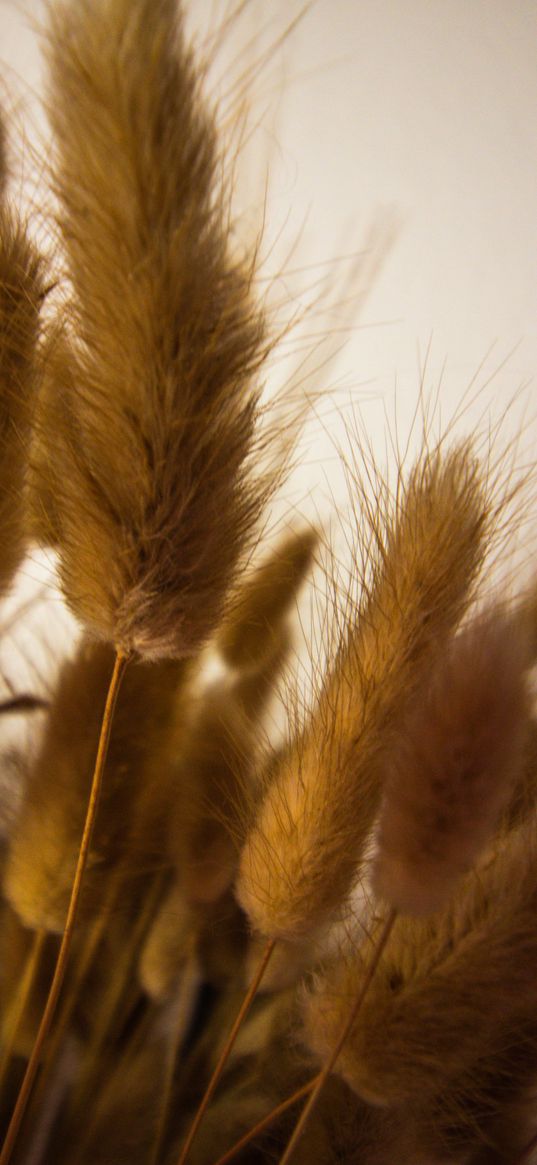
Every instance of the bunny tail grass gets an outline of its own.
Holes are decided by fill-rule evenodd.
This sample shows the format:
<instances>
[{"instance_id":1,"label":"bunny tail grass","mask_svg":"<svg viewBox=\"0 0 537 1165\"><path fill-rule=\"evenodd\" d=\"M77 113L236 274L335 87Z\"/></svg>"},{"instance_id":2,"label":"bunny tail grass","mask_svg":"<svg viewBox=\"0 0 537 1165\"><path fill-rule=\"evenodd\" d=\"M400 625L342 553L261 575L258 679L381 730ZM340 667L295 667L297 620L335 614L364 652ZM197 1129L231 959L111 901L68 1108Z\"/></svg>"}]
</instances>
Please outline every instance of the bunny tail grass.
<instances>
[{"instance_id":1,"label":"bunny tail grass","mask_svg":"<svg viewBox=\"0 0 537 1165\"><path fill-rule=\"evenodd\" d=\"M180 758L176 763L175 783L169 809L168 850L170 858L177 871L179 884L187 900L200 905L215 902L228 890L234 880L240 847L244 839L243 806L250 796L259 752L258 740L260 720L273 689L273 684L286 652L284 633L276 625L271 636L276 654L273 659L266 653L261 653L257 672L250 668L245 675L240 674L231 682L214 683L185 714Z\"/></svg>"},{"instance_id":2,"label":"bunny tail grass","mask_svg":"<svg viewBox=\"0 0 537 1165\"><path fill-rule=\"evenodd\" d=\"M382 796L382 761L410 695L430 666L430 660L458 623L466 607L490 537L491 506L483 476L467 445L446 452L424 453L391 505L380 495L369 515L370 529L363 531L364 515L357 512L357 549L369 562L369 576L359 608L353 610L341 632L340 646L308 725L283 753L245 844L240 861L237 895L253 926L263 934L296 941L326 923L343 905L362 868L368 840Z\"/></svg>"},{"instance_id":3,"label":"bunny tail grass","mask_svg":"<svg viewBox=\"0 0 537 1165\"><path fill-rule=\"evenodd\" d=\"M252 296L256 254L246 260L231 254L228 203L214 124L200 94L199 69L185 45L177 0L80 0L75 4L54 0L49 6L49 113L55 140L52 169L71 296L45 348L51 367L37 417L31 498L36 532L58 546L62 586L70 607L87 627L122 650L149 658L190 656L221 622L227 595L251 547L257 520L282 467L253 472L261 456L257 375L269 349L263 316Z\"/></svg>"},{"instance_id":4,"label":"bunny tail grass","mask_svg":"<svg viewBox=\"0 0 537 1165\"><path fill-rule=\"evenodd\" d=\"M177 1165L185 1165L192 1144L218 1084L233 1048L242 1025L247 1016L275 946L275 940L269 940L262 955L258 968L250 984L231 1030L190 1128L180 1154Z\"/></svg>"},{"instance_id":5,"label":"bunny tail grass","mask_svg":"<svg viewBox=\"0 0 537 1165\"><path fill-rule=\"evenodd\" d=\"M227 664L243 672L251 669L258 671L264 659L273 655L283 619L294 601L298 590L312 564L314 554L319 538L318 531L313 528L289 534L278 543L272 553L245 582L229 615L218 635L217 645Z\"/></svg>"},{"instance_id":6,"label":"bunny tail grass","mask_svg":"<svg viewBox=\"0 0 537 1165\"><path fill-rule=\"evenodd\" d=\"M355 1021L337 1071L363 1100L386 1107L414 1106L416 1119L440 1130L456 1129L460 1139L479 1144L493 1130L503 1107L527 1088L528 1073L535 1073L537 1042L534 1000L535 966L537 943L535 928L536 895L534 869L536 849L535 822L532 818L516 834L512 833L469 875L446 909L428 918L398 918L364 1007ZM367 960L360 949L348 952L320 977L305 1005L307 1045L323 1060L367 971Z\"/></svg>"},{"instance_id":7,"label":"bunny tail grass","mask_svg":"<svg viewBox=\"0 0 537 1165\"><path fill-rule=\"evenodd\" d=\"M29 1100L40 1061L42 1050L52 1024L64 978L76 921L77 909L98 806L100 790L112 725L114 708L122 678L128 662L128 656L117 652L105 706L91 790L68 912L57 961L45 1008L2 1148L0 1152L0 1165L8 1165L13 1151Z\"/></svg>"},{"instance_id":8,"label":"bunny tail grass","mask_svg":"<svg viewBox=\"0 0 537 1165\"><path fill-rule=\"evenodd\" d=\"M185 728L181 757L177 764L175 795L169 809L169 825L168 846L170 859L177 869L179 883L186 899L192 903L209 903L221 897L233 882L237 860L237 846L233 837L233 820L237 815L236 804L253 768L255 726L243 712L238 698L233 692L215 690L205 695L198 713Z\"/></svg>"},{"instance_id":9,"label":"bunny tail grass","mask_svg":"<svg viewBox=\"0 0 537 1165\"><path fill-rule=\"evenodd\" d=\"M442 907L459 877L470 868L493 831L522 768L530 720L529 696L526 674L531 655L525 636L500 609L491 608L462 630L442 652L403 720L386 757L385 791L378 832L378 854L372 880L373 891L404 913L429 913Z\"/></svg>"},{"instance_id":10,"label":"bunny tail grass","mask_svg":"<svg viewBox=\"0 0 537 1165\"><path fill-rule=\"evenodd\" d=\"M30 767L18 816L10 838L4 877L4 893L26 926L41 927L60 934L63 930L87 807L88 796L114 654L109 644L82 637L74 655L63 664L51 703L51 709L35 760ZM110 884L121 868L125 884L140 878L140 872L160 863L168 803L172 801L178 741L175 720L176 696L189 668L185 660L164 660L153 663L133 660L122 684L114 715L114 731L108 751L99 811L99 825L93 840L90 864L85 873L83 898L78 913L85 921L102 909ZM124 907L138 891L125 886Z\"/></svg>"}]
</instances>

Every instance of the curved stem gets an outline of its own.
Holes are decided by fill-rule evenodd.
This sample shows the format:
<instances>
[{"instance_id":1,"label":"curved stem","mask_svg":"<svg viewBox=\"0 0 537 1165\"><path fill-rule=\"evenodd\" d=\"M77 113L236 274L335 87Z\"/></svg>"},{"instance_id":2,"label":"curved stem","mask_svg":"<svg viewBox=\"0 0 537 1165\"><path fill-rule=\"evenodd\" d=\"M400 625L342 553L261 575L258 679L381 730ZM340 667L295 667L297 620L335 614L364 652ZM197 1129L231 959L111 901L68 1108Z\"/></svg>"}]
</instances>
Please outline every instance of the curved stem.
<instances>
[{"instance_id":1,"label":"curved stem","mask_svg":"<svg viewBox=\"0 0 537 1165\"><path fill-rule=\"evenodd\" d=\"M322 1069L315 1086L302 1112L282 1157L279 1165L287 1165L294 1149L305 1129L309 1119L315 1107L326 1082L333 1069L358 1014L375 973L397 916L397 911L392 908L389 913L376 946L372 960L365 977L360 991L344 1024L334 1047Z\"/></svg>"},{"instance_id":2,"label":"curved stem","mask_svg":"<svg viewBox=\"0 0 537 1165\"><path fill-rule=\"evenodd\" d=\"M109 917L106 901L104 907L97 917L86 937L80 957L75 967L69 986L69 991L64 995L51 1038L48 1042L43 1059L38 1082L32 1093L32 1108L38 1109L46 1091L50 1074L57 1058L75 1005L79 996L81 986L90 967L104 929Z\"/></svg>"},{"instance_id":3,"label":"curved stem","mask_svg":"<svg viewBox=\"0 0 537 1165\"><path fill-rule=\"evenodd\" d=\"M258 967L254 975L209 1083L195 1116L184 1144L177 1165L184 1165L193 1141L231 1053L240 1029L249 1011L264 974L275 945L276 940L272 939L267 942ZM1 1158L0 1165L4 1165Z\"/></svg>"},{"instance_id":4,"label":"curved stem","mask_svg":"<svg viewBox=\"0 0 537 1165\"><path fill-rule=\"evenodd\" d=\"M0 1155L0 1165L8 1165L30 1097L40 1060L43 1046L50 1030L65 975L76 919L81 890L97 812L115 705L122 677L129 657L118 651L116 655L105 706L88 804L64 931L52 981L38 1031Z\"/></svg>"}]
</instances>

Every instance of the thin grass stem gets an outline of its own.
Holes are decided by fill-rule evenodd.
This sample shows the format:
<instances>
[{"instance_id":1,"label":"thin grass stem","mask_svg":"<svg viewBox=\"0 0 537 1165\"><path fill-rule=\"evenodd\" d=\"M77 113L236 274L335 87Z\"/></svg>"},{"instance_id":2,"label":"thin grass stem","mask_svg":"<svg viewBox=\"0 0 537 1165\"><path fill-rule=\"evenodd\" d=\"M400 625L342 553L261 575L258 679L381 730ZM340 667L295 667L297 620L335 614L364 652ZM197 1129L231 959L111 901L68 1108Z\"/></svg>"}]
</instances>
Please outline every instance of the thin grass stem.
<instances>
[{"instance_id":1,"label":"thin grass stem","mask_svg":"<svg viewBox=\"0 0 537 1165\"><path fill-rule=\"evenodd\" d=\"M8 1165L11 1157L31 1094L41 1057L41 1053L51 1027L65 975L75 926L79 901L96 818L114 711L120 685L129 657L118 650L116 655L105 706L87 810L65 926L52 981L38 1031L0 1155L0 1165Z\"/></svg>"},{"instance_id":2,"label":"thin grass stem","mask_svg":"<svg viewBox=\"0 0 537 1165\"><path fill-rule=\"evenodd\" d=\"M286 1112L295 1104L308 1095L316 1085L319 1079L320 1074L307 1081L304 1085L274 1108L254 1126L243 1135L223 1156L219 1158L215 1165L227 1165L245 1146L271 1126L273 1122Z\"/></svg>"},{"instance_id":3,"label":"thin grass stem","mask_svg":"<svg viewBox=\"0 0 537 1165\"><path fill-rule=\"evenodd\" d=\"M193 1142L207 1108L211 1100L233 1048L242 1025L247 1016L265 972L276 943L276 939L270 939L265 947L257 969L252 979L237 1016L195 1116L180 1154L177 1165L184 1165ZM0 1165L4 1163L0 1160Z\"/></svg>"},{"instance_id":4,"label":"thin grass stem","mask_svg":"<svg viewBox=\"0 0 537 1165\"><path fill-rule=\"evenodd\" d=\"M106 905L93 924L87 936L75 969L73 979L69 985L69 989L62 1001L62 1006L51 1037L47 1045L38 1082L33 1091L31 1111L37 1110L44 1097L50 1073L55 1062L66 1034L70 1020L82 986L93 961L107 922L110 916L110 912Z\"/></svg>"},{"instance_id":5,"label":"thin grass stem","mask_svg":"<svg viewBox=\"0 0 537 1165\"><path fill-rule=\"evenodd\" d=\"M130 977L129 972L134 965L139 948L147 931L162 889L162 877L158 875L141 907L139 916L127 941L121 958L111 975L105 991L94 1016L91 1034L86 1050L85 1063L72 1098L73 1109L80 1105L85 1108L88 1102L88 1092L94 1085L93 1078L95 1065L99 1064L99 1057L118 1017L121 1013L122 997Z\"/></svg>"},{"instance_id":6,"label":"thin grass stem","mask_svg":"<svg viewBox=\"0 0 537 1165\"><path fill-rule=\"evenodd\" d=\"M304 1131L328 1078L332 1071L355 1021L375 974L398 913L393 907L388 915L376 947L373 958L364 979L362 987L342 1028L333 1049L317 1079L315 1086L304 1107L283 1155L280 1160L280 1165L287 1165L298 1142Z\"/></svg>"}]
</instances>

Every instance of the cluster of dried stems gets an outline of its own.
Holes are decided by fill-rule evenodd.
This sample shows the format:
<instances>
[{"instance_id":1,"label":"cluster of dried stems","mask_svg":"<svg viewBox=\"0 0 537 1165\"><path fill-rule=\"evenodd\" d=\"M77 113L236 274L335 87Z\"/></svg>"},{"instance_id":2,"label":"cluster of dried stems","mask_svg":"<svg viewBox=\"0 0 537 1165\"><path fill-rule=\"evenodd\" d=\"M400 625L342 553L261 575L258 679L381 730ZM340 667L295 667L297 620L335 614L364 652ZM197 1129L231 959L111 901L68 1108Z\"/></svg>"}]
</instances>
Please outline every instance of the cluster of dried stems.
<instances>
[{"instance_id":1,"label":"cluster of dried stems","mask_svg":"<svg viewBox=\"0 0 537 1165\"><path fill-rule=\"evenodd\" d=\"M12 203L3 127L0 172L0 586L5 594L32 541L55 551L63 596L82 628L76 651L61 669L32 764L22 775L18 815L3 814L0 991L0 1164L205 1165L236 1159L375 1165L513 1165L531 1157L537 1078L537 732L529 685L537 648L535 600L523 594L508 605L483 601L483 571L502 526L505 498L469 443L427 443L391 495L382 481L368 498L356 447L352 492L354 577L327 617L326 666L316 668L314 699L277 747L266 742L266 710L291 656L290 614L322 543L312 527L289 528L267 553L257 548L288 443L259 406L263 367L275 343L258 291L257 248L243 250L230 217L230 176L202 85L204 67L185 43L178 0L52 0L47 11L48 109L55 140L49 168L62 266L52 276Z\"/></svg>"}]
</instances>

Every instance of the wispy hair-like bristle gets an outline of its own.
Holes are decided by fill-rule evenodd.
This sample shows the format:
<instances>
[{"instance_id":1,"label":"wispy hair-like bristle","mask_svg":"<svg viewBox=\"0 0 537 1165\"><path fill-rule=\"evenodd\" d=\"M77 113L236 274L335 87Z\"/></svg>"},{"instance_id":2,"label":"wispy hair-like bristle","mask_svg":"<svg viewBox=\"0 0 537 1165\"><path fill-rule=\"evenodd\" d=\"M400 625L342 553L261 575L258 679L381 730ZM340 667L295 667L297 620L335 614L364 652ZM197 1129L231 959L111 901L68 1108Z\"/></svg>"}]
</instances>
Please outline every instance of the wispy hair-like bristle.
<instances>
[{"instance_id":1,"label":"wispy hair-like bristle","mask_svg":"<svg viewBox=\"0 0 537 1165\"><path fill-rule=\"evenodd\" d=\"M49 112L55 139L52 173L72 295L65 311L72 342L62 348L62 375L54 378L38 438L46 456L39 459L33 475L34 508L40 507L42 494L54 496L53 535L60 551L60 575L69 605L86 626L124 651L149 657L189 655L214 629L266 496L268 478L253 474L258 404L257 373L267 351L263 319L252 294L255 256L243 263L229 256L226 198L221 188L214 122L200 95L199 74L183 41L180 13L174 0L82 0L74 5L57 0L49 5Z\"/></svg>"},{"instance_id":2,"label":"wispy hair-like bristle","mask_svg":"<svg viewBox=\"0 0 537 1165\"><path fill-rule=\"evenodd\" d=\"M5 591L24 555L27 546L24 494L33 403L36 381L36 349L39 332L39 315L44 295L43 263L23 224L11 213L2 197L2 175L0 171L0 593Z\"/></svg>"},{"instance_id":3,"label":"wispy hair-like bristle","mask_svg":"<svg viewBox=\"0 0 537 1165\"><path fill-rule=\"evenodd\" d=\"M506 831L522 824L532 816L535 808L537 793L537 722L532 717L528 725L522 763L516 778L507 809L502 817L500 829Z\"/></svg>"},{"instance_id":4,"label":"wispy hair-like bristle","mask_svg":"<svg viewBox=\"0 0 537 1165\"><path fill-rule=\"evenodd\" d=\"M527 639L500 608L490 608L454 637L437 659L394 734L385 761L383 775L384 795L378 830L378 849L372 881L374 891L402 913L427 913L439 909L451 893L458 878L472 865L485 842L489 840L522 770L529 723L529 700L527 673L530 656Z\"/></svg>"},{"instance_id":5,"label":"wispy hair-like bristle","mask_svg":"<svg viewBox=\"0 0 537 1165\"><path fill-rule=\"evenodd\" d=\"M298 938L324 923L337 908L341 909L358 874L382 792L382 760L391 743L392 732L410 696L433 657L462 616L485 551L490 530L490 501L482 474L467 445L450 452L424 453L387 513L374 513L369 530L357 533L370 556L370 580L358 610L351 613L342 632L341 645L308 726L284 753L242 852L237 895L255 928L273 937Z\"/></svg>"},{"instance_id":6,"label":"wispy hair-like bristle","mask_svg":"<svg viewBox=\"0 0 537 1165\"><path fill-rule=\"evenodd\" d=\"M530 822L472 872L444 911L427 918L398 918L393 928L374 979L335 1068L360 1096L377 1104L399 1106L410 1103L424 1125L458 1129L462 1137L480 1136L501 1109L502 1099L512 1100L513 1092L524 1086L529 1065L537 1056L537 1030L534 1007L534 969L536 954L535 822ZM321 978L304 1006L308 1044L322 1059L331 1048L359 989L370 958L370 943L365 943L358 951L348 952Z\"/></svg>"}]
</instances>

